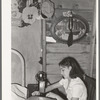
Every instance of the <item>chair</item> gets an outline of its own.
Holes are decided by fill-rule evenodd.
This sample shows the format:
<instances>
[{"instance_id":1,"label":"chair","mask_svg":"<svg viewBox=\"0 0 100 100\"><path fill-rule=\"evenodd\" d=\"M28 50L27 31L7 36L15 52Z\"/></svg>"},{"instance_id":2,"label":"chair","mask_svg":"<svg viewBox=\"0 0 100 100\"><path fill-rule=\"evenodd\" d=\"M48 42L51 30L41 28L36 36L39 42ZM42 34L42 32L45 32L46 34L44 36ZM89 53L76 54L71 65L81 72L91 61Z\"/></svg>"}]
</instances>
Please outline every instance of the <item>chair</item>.
<instances>
[{"instance_id":1,"label":"chair","mask_svg":"<svg viewBox=\"0 0 100 100\"><path fill-rule=\"evenodd\" d=\"M87 88L87 94L88 92L87 100L96 100L96 79L93 78L86 75L84 77L84 82Z\"/></svg>"},{"instance_id":2,"label":"chair","mask_svg":"<svg viewBox=\"0 0 100 100\"><path fill-rule=\"evenodd\" d=\"M25 59L23 55L17 50L12 48L11 51L11 83L15 83L19 84L23 86L26 86L26 72L25 63ZM18 76L19 74L19 78Z\"/></svg>"}]
</instances>

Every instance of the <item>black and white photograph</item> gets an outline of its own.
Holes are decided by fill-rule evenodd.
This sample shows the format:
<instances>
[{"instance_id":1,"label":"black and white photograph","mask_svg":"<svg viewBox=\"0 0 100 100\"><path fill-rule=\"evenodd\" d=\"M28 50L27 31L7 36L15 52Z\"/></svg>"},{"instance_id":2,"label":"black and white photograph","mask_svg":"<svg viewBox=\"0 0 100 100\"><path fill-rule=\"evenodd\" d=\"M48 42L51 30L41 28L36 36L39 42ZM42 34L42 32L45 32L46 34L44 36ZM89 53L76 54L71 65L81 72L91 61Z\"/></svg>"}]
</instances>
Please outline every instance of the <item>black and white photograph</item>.
<instances>
[{"instance_id":1,"label":"black and white photograph","mask_svg":"<svg viewBox=\"0 0 100 100\"><path fill-rule=\"evenodd\" d=\"M10 63L11 61L10 70L11 70L10 75L10 80L11 100L97 100L98 92L97 93L98 67L98 54L97 50L98 46L97 15L97 0L11 0L10 9L11 19L10 23L11 27L10 44Z\"/></svg>"}]
</instances>

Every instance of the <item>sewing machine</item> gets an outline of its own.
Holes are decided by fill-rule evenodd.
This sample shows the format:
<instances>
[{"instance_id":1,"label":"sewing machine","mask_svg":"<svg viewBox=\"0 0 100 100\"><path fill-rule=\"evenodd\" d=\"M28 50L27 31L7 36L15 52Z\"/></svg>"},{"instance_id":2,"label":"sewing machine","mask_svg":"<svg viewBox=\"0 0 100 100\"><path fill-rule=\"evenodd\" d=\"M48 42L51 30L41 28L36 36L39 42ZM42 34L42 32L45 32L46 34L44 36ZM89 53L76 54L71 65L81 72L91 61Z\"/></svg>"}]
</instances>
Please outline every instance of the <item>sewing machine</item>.
<instances>
[{"instance_id":1,"label":"sewing machine","mask_svg":"<svg viewBox=\"0 0 100 100\"><path fill-rule=\"evenodd\" d=\"M47 97L45 97L45 93L46 95L45 90L47 83L47 74L45 72L41 71L39 71L36 75L36 79L38 82L38 87L40 94L39 96L32 96L27 99L28 100L56 100L58 99Z\"/></svg>"}]
</instances>

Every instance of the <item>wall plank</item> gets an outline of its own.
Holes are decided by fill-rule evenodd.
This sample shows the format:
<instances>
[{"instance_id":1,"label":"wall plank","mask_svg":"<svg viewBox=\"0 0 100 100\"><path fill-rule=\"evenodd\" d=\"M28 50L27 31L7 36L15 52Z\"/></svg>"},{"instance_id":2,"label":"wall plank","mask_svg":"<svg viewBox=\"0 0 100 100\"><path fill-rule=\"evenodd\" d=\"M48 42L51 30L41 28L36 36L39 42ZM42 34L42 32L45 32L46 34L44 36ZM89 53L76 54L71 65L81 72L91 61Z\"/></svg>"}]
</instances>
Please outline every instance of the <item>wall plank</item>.
<instances>
[{"instance_id":1,"label":"wall plank","mask_svg":"<svg viewBox=\"0 0 100 100\"><path fill-rule=\"evenodd\" d=\"M80 9L76 10L72 10L75 11L73 12L81 16L90 22L92 19L93 21L93 10L91 9ZM62 13L65 12L66 12L70 10L71 9L68 9L64 8L66 9L62 8L60 9L56 9L56 11L55 16L58 17L64 14Z\"/></svg>"},{"instance_id":2,"label":"wall plank","mask_svg":"<svg viewBox=\"0 0 100 100\"><path fill-rule=\"evenodd\" d=\"M67 53L65 52L70 53L82 53L87 52L85 53L90 52L90 45L82 44L74 44L71 46L69 48L67 44L56 43L54 44L47 44L47 52L53 52L51 53L55 52L58 53L56 52L60 53L58 52Z\"/></svg>"},{"instance_id":3,"label":"wall plank","mask_svg":"<svg viewBox=\"0 0 100 100\"><path fill-rule=\"evenodd\" d=\"M49 74L56 75L60 74L60 69L58 65L47 65L47 73ZM88 74L89 68L88 69L88 64L84 64L86 63L82 64L81 63L81 67L86 74Z\"/></svg>"},{"instance_id":4,"label":"wall plank","mask_svg":"<svg viewBox=\"0 0 100 100\"><path fill-rule=\"evenodd\" d=\"M53 83L59 81L62 77L60 74L56 75L48 74L47 76L49 81L51 82L49 83Z\"/></svg>"},{"instance_id":5,"label":"wall plank","mask_svg":"<svg viewBox=\"0 0 100 100\"><path fill-rule=\"evenodd\" d=\"M77 58L75 59L79 62L85 63L89 63L90 58L89 57L89 53L76 54L68 53L59 53L61 54L57 53L48 53L47 56L47 64L52 64L56 63L56 64L60 62L64 57L71 56L75 58Z\"/></svg>"}]
</instances>

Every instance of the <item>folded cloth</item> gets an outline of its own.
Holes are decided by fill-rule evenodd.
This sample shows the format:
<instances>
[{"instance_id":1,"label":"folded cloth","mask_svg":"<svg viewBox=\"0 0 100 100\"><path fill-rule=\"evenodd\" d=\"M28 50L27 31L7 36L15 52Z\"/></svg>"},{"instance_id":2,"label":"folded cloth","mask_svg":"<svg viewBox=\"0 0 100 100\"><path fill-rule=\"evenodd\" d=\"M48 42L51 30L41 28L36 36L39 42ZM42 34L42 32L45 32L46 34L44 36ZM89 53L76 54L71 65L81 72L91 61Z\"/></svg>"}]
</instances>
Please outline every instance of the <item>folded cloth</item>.
<instances>
[{"instance_id":1,"label":"folded cloth","mask_svg":"<svg viewBox=\"0 0 100 100\"><path fill-rule=\"evenodd\" d=\"M11 96L12 100L25 100L27 97L27 88L24 87L20 85L16 84L12 84L11 87Z\"/></svg>"}]
</instances>

